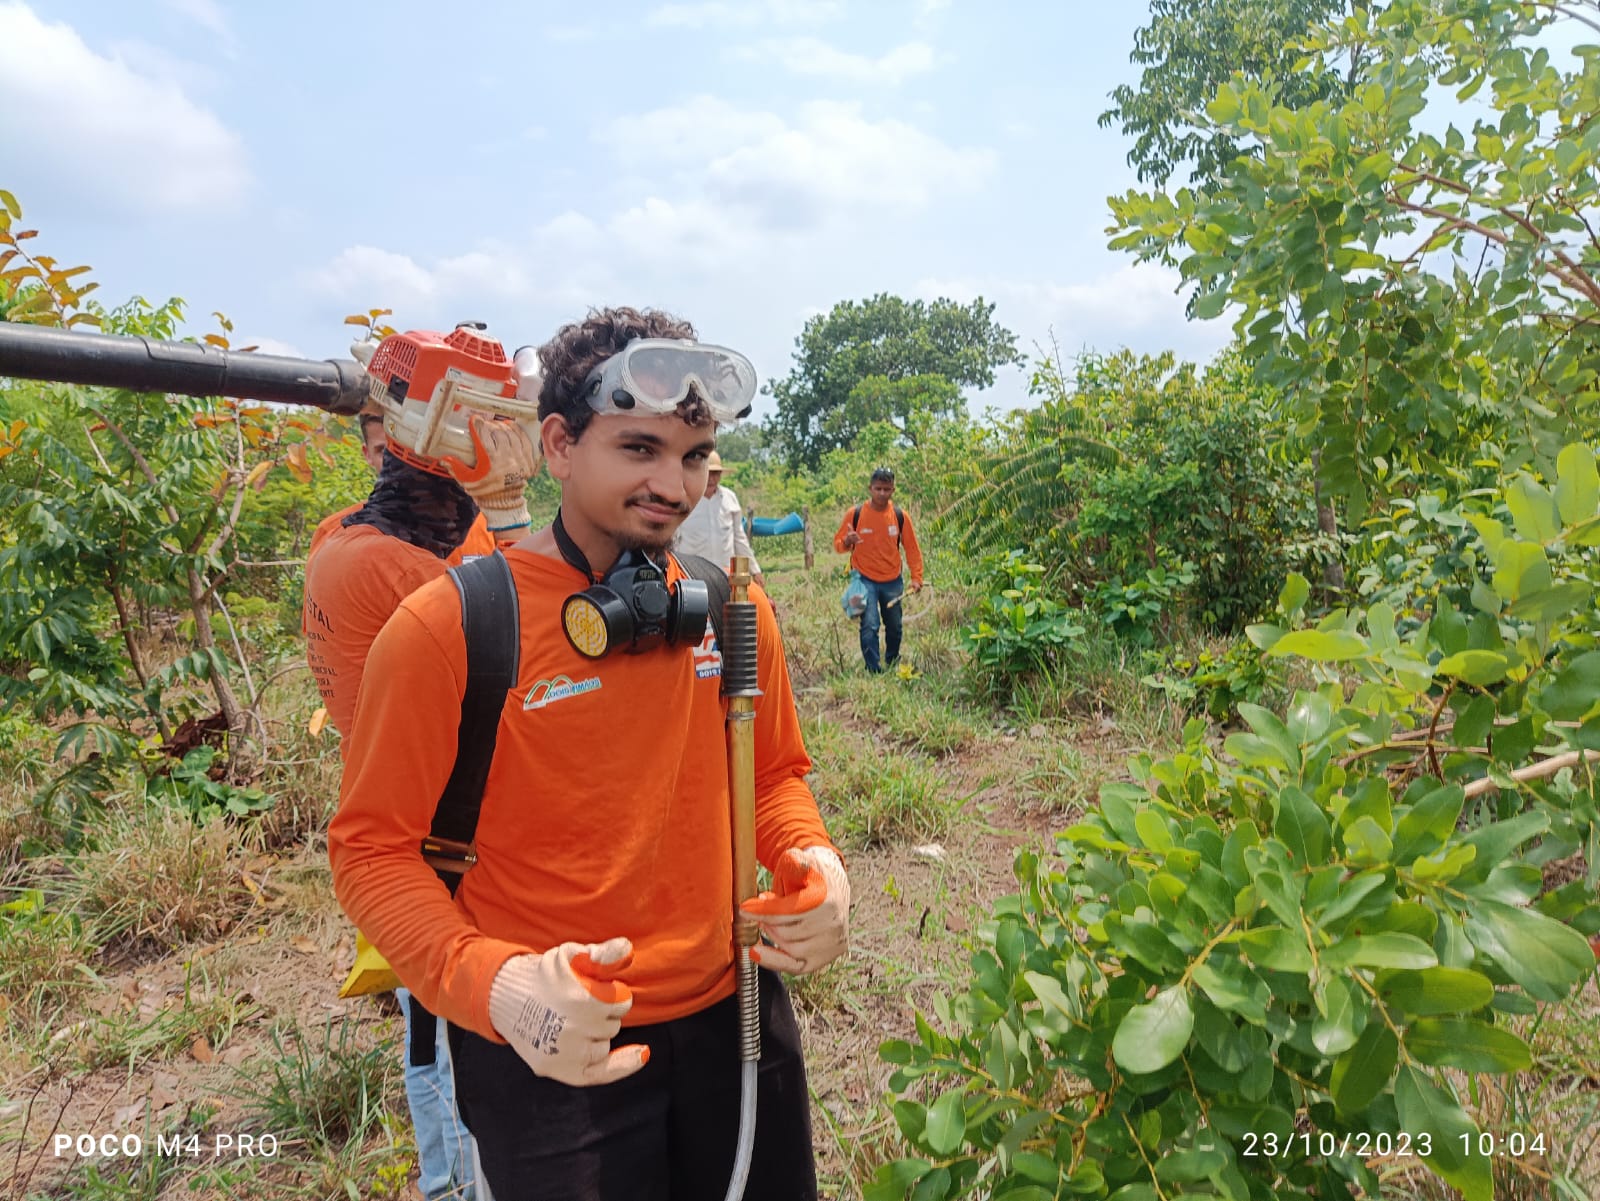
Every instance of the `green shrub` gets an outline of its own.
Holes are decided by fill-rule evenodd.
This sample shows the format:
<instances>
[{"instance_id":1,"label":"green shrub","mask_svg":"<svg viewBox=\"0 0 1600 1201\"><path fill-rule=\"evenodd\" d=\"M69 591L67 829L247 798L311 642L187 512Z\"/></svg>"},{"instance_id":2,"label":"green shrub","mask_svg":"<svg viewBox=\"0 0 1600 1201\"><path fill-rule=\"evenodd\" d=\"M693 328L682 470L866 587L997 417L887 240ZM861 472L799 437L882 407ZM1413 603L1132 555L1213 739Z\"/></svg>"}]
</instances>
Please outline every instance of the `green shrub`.
<instances>
[{"instance_id":1,"label":"green shrub","mask_svg":"<svg viewBox=\"0 0 1600 1201\"><path fill-rule=\"evenodd\" d=\"M1379 1196L1374 1158L1417 1159L1471 1201L1493 1196L1492 1162L1481 1150L1483 1082L1513 1078L1534 1063L1519 1020L1563 999L1594 974L1600 856L1589 854L1587 875L1547 891L1543 867L1600 845L1600 790L1591 771L1600 747L1600 653L1592 648L1593 545L1600 544L1600 473L1586 445L1563 449L1549 485L1523 474L1474 502L1510 514L1510 527L1475 510L1470 619L1440 595L1431 616L1402 630L1387 602L1290 630L1310 588L1293 576L1281 604L1285 624L1252 627L1251 640L1271 658L1306 660L1324 681L1296 694L1284 715L1245 702L1238 707L1250 730L1229 736L1219 757L1199 719L1188 724L1181 754L1134 760L1136 785L1107 785L1098 810L1059 836L1052 861L1026 851L1016 859L1022 893L997 905L965 992L936 1006L941 1029L919 1017L917 1041L887 1043L895 1117L912 1154L880 1169L867 1200L964 1196L1156 1198L1194 1192L1246 1201Z\"/></svg>"},{"instance_id":2,"label":"green shrub","mask_svg":"<svg viewBox=\"0 0 1600 1201\"><path fill-rule=\"evenodd\" d=\"M1044 583L1045 567L1027 561L1023 551L1011 550L1000 556L989 556L982 561L989 582L973 607L971 623L963 632L963 640L972 657L972 672L980 688L990 695L1010 698L1020 677L1050 675L1084 629L1067 606L1050 594Z\"/></svg>"}]
</instances>

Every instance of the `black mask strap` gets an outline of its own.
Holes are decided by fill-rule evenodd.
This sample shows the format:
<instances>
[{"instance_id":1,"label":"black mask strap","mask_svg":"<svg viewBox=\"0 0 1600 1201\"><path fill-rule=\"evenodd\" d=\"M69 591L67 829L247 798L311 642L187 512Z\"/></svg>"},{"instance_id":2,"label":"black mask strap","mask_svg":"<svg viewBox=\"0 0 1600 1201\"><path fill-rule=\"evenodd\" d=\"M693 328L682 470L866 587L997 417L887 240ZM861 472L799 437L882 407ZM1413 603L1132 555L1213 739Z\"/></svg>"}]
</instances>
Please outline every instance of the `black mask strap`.
<instances>
[{"instance_id":1,"label":"black mask strap","mask_svg":"<svg viewBox=\"0 0 1600 1201\"><path fill-rule=\"evenodd\" d=\"M564 525L559 507L552 523L552 531L563 559L580 572L592 583L599 583L601 578L594 573L586 557L567 531Z\"/></svg>"},{"instance_id":2,"label":"black mask strap","mask_svg":"<svg viewBox=\"0 0 1600 1201\"><path fill-rule=\"evenodd\" d=\"M571 566L582 573L591 583L601 583L604 579L593 570L586 556L567 531L559 507L552 523L552 531L563 559ZM640 557L661 569L665 573L665 564L649 553L641 550L637 552Z\"/></svg>"}]
</instances>

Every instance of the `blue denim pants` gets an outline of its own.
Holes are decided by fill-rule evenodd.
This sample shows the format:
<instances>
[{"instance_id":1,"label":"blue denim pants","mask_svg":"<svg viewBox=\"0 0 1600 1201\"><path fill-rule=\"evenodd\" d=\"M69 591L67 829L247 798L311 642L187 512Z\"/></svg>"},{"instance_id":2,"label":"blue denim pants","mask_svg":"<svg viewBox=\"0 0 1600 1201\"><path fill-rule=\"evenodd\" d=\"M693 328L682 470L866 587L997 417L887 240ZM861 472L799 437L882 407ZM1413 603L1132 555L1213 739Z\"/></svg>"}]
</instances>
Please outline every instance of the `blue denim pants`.
<instances>
[{"instance_id":1,"label":"blue denim pants","mask_svg":"<svg viewBox=\"0 0 1600 1201\"><path fill-rule=\"evenodd\" d=\"M901 646L903 613L901 604L895 603L904 593L903 576L883 583L863 577L867 590L866 605L860 620L860 644L867 672L878 673L886 666L893 667L898 660ZM883 630L883 663L879 658L879 627Z\"/></svg>"},{"instance_id":2,"label":"blue denim pants","mask_svg":"<svg viewBox=\"0 0 1600 1201\"><path fill-rule=\"evenodd\" d=\"M405 1061L404 1083L418 1151L419 1187L427 1201L474 1201L473 1147L471 1137L457 1113L449 1051L446 1038L447 1022L437 1021L435 1063L421 1067L410 1065L411 1006L409 989L400 988L394 992L405 1018L405 1043L401 1050Z\"/></svg>"}]
</instances>

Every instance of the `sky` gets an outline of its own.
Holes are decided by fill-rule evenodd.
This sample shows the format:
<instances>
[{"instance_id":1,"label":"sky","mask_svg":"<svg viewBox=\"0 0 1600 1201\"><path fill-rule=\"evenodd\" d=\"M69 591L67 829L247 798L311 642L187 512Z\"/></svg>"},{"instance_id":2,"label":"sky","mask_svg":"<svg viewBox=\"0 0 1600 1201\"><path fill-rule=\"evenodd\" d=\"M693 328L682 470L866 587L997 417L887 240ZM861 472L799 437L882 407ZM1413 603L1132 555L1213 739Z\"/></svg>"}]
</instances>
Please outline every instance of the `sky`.
<instances>
[{"instance_id":1,"label":"sky","mask_svg":"<svg viewBox=\"0 0 1600 1201\"><path fill-rule=\"evenodd\" d=\"M0 186L16 195L40 252L92 267L101 303L182 296L193 336L214 331L213 309L234 322L233 345L318 358L348 354L347 314L384 306L396 327L440 329L479 319L509 348L542 341L595 305L657 306L694 322L702 339L742 349L765 380L786 376L803 322L840 302L885 292L923 300L985 298L1025 352L1132 349L1204 360L1229 339L1228 322L1186 323L1176 273L1106 249L1107 197L1137 186L1121 131L1096 125L1112 87L1137 80L1127 55L1147 9L1143 0L628 0L602 5L482 0L472 4L193 0L0 0ZM972 412L1028 405L1027 368L1004 368L993 388L967 394Z\"/></svg>"}]
</instances>

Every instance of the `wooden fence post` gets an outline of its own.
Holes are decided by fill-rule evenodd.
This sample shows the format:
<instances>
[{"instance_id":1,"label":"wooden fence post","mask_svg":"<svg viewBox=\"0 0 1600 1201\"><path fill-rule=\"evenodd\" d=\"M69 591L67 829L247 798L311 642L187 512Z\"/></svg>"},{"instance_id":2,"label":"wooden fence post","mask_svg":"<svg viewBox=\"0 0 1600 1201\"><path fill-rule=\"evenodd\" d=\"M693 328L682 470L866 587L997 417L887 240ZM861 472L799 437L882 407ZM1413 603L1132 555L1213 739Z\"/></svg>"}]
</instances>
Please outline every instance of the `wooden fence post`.
<instances>
[{"instance_id":1,"label":"wooden fence post","mask_svg":"<svg viewBox=\"0 0 1600 1201\"><path fill-rule=\"evenodd\" d=\"M803 529L804 567L809 572L814 568L814 548L812 531L809 514L809 504L802 508Z\"/></svg>"}]
</instances>

